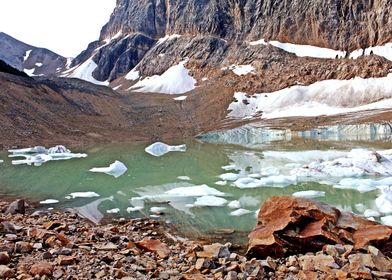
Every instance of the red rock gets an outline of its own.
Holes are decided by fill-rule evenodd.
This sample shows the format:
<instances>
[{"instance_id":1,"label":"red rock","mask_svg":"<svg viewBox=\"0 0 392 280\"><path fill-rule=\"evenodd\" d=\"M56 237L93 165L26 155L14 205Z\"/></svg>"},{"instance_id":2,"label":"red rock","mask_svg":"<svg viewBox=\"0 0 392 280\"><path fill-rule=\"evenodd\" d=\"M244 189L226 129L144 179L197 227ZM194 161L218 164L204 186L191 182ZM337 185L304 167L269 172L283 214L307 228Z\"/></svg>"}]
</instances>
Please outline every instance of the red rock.
<instances>
[{"instance_id":1,"label":"red rock","mask_svg":"<svg viewBox=\"0 0 392 280\"><path fill-rule=\"evenodd\" d=\"M143 240L140 242L136 243L137 246L142 249L148 251L152 252L157 253L160 258L166 258L170 253L170 248L164 243L158 240L152 239L146 239L148 240Z\"/></svg>"},{"instance_id":2,"label":"red rock","mask_svg":"<svg viewBox=\"0 0 392 280\"><path fill-rule=\"evenodd\" d=\"M29 253L33 250L33 246L30 243L26 242L20 241L15 243L15 252L18 253Z\"/></svg>"},{"instance_id":3,"label":"red rock","mask_svg":"<svg viewBox=\"0 0 392 280\"><path fill-rule=\"evenodd\" d=\"M30 274L34 276L37 275L42 276L44 275L51 276L53 271L53 265L50 263L46 262L42 262L32 266L30 270Z\"/></svg>"},{"instance_id":4,"label":"red rock","mask_svg":"<svg viewBox=\"0 0 392 280\"><path fill-rule=\"evenodd\" d=\"M248 255L263 258L270 256L281 257L294 254L320 251L324 245L331 244L355 244L355 249L365 248L368 245L373 245L379 249L388 256L392 256L392 227L381 225L350 213L342 212L324 203L301 198L289 197L271 197L262 205L259 212L257 226L249 235Z\"/></svg>"},{"instance_id":5,"label":"red rock","mask_svg":"<svg viewBox=\"0 0 392 280\"><path fill-rule=\"evenodd\" d=\"M8 253L6 252L0 252L0 265L5 265L9 263L10 261L10 257Z\"/></svg>"},{"instance_id":6,"label":"red rock","mask_svg":"<svg viewBox=\"0 0 392 280\"><path fill-rule=\"evenodd\" d=\"M59 256L58 259L58 264L61 265L71 265L75 263L76 261L77 260L75 256Z\"/></svg>"}]
</instances>

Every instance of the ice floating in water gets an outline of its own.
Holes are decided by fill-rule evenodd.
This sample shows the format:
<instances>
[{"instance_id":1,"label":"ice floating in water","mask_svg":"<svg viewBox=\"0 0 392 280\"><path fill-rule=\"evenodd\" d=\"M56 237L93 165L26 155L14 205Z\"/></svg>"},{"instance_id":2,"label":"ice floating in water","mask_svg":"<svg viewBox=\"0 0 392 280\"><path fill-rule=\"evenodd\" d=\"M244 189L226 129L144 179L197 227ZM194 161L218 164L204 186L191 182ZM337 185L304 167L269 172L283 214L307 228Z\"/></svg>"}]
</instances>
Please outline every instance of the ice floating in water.
<instances>
[{"instance_id":1,"label":"ice floating in water","mask_svg":"<svg viewBox=\"0 0 392 280\"><path fill-rule=\"evenodd\" d=\"M39 203L44 205L49 204L54 204L59 203L59 201L54 199L47 199L43 201L40 201Z\"/></svg>"},{"instance_id":2,"label":"ice floating in water","mask_svg":"<svg viewBox=\"0 0 392 280\"><path fill-rule=\"evenodd\" d=\"M241 209L243 208L236 210L230 213L231 216L241 216L247 214L252 213L252 211L245 209Z\"/></svg>"},{"instance_id":3,"label":"ice floating in water","mask_svg":"<svg viewBox=\"0 0 392 280\"><path fill-rule=\"evenodd\" d=\"M192 179L190 177L186 176L178 176L177 179L186 181L190 181Z\"/></svg>"},{"instance_id":4,"label":"ice floating in water","mask_svg":"<svg viewBox=\"0 0 392 280\"><path fill-rule=\"evenodd\" d=\"M236 209L241 207L240 202L237 200L233 200L235 201L232 201L227 205L229 208Z\"/></svg>"},{"instance_id":5,"label":"ice floating in water","mask_svg":"<svg viewBox=\"0 0 392 280\"><path fill-rule=\"evenodd\" d=\"M0 159L0 163L3 163L5 161L1 160Z\"/></svg>"},{"instance_id":6,"label":"ice floating in water","mask_svg":"<svg viewBox=\"0 0 392 280\"><path fill-rule=\"evenodd\" d=\"M280 174L280 172L278 168L274 167L265 167L267 168L262 168L260 171L260 175L264 177L272 176L276 176Z\"/></svg>"},{"instance_id":7,"label":"ice floating in water","mask_svg":"<svg viewBox=\"0 0 392 280\"><path fill-rule=\"evenodd\" d=\"M237 170L238 168L236 165L232 164L230 165L222 166L222 169L226 171L233 170Z\"/></svg>"},{"instance_id":8,"label":"ice floating in water","mask_svg":"<svg viewBox=\"0 0 392 280\"><path fill-rule=\"evenodd\" d=\"M388 226L392 226L392 215L388 215L388 216L381 217L380 219L383 224Z\"/></svg>"},{"instance_id":9,"label":"ice floating in water","mask_svg":"<svg viewBox=\"0 0 392 280\"><path fill-rule=\"evenodd\" d=\"M218 207L225 206L228 202L226 199L211 195L207 196L204 196L197 198L194 204L192 205L201 207L205 206Z\"/></svg>"},{"instance_id":10,"label":"ice floating in water","mask_svg":"<svg viewBox=\"0 0 392 280\"><path fill-rule=\"evenodd\" d=\"M248 177L239 179L238 180L234 182L234 185L241 189L250 188L254 188L267 186L272 187L284 187L293 184L297 182L297 177L295 176L291 176L277 175L279 176L274 176L264 177L259 179L251 178Z\"/></svg>"},{"instance_id":11,"label":"ice floating in water","mask_svg":"<svg viewBox=\"0 0 392 280\"><path fill-rule=\"evenodd\" d=\"M227 181L218 181L213 184L215 184L220 186L224 186L227 185Z\"/></svg>"},{"instance_id":12,"label":"ice floating in water","mask_svg":"<svg viewBox=\"0 0 392 280\"><path fill-rule=\"evenodd\" d=\"M377 207L380 212L385 214L392 213L392 187L388 186L390 187L385 187L381 189L382 193L376 200L375 203Z\"/></svg>"},{"instance_id":13,"label":"ice floating in water","mask_svg":"<svg viewBox=\"0 0 392 280\"><path fill-rule=\"evenodd\" d=\"M79 207L74 208L78 214L82 216L96 224L97 224L101 221L104 216L98 209L98 206L103 202L108 200L112 201L114 197L110 196L112 197L98 199L86 205Z\"/></svg>"},{"instance_id":14,"label":"ice floating in water","mask_svg":"<svg viewBox=\"0 0 392 280\"><path fill-rule=\"evenodd\" d=\"M157 142L145 148L145 151L150 154L157 157L161 156L169 152L175 151L182 152L186 152L187 147L186 146L184 143L183 145L171 146L161 142Z\"/></svg>"},{"instance_id":15,"label":"ice floating in water","mask_svg":"<svg viewBox=\"0 0 392 280\"><path fill-rule=\"evenodd\" d=\"M116 160L114 163L110 164L110 166L109 167L95 168L90 169L89 171L92 172L104 173L115 177L116 178L120 177L122 175L127 171L127 167L121 162Z\"/></svg>"},{"instance_id":16,"label":"ice floating in water","mask_svg":"<svg viewBox=\"0 0 392 280\"><path fill-rule=\"evenodd\" d=\"M166 209L166 207L151 207L150 210L150 212L155 213L161 213L165 211Z\"/></svg>"},{"instance_id":17,"label":"ice floating in water","mask_svg":"<svg viewBox=\"0 0 392 280\"><path fill-rule=\"evenodd\" d=\"M260 205L260 201L252 196L243 195L239 200L240 203L242 207L255 207L255 206L259 207Z\"/></svg>"},{"instance_id":18,"label":"ice floating in water","mask_svg":"<svg viewBox=\"0 0 392 280\"><path fill-rule=\"evenodd\" d=\"M219 176L222 180L227 181L233 181L237 180L240 176L239 174L233 173L224 173Z\"/></svg>"},{"instance_id":19,"label":"ice floating in water","mask_svg":"<svg viewBox=\"0 0 392 280\"><path fill-rule=\"evenodd\" d=\"M367 218L372 217L379 217L380 215L381 214L377 211L372 209L367 209L365 210L363 215Z\"/></svg>"},{"instance_id":20,"label":"ice floating in water","mask_svg":"<svg viewBox=\"0 0 392 280\"><path fill-rule=\"evenodd\" d=\"M392 160L391 150L380 152L374 152L363 149L353 149L346 155L348 156L326 161L315 161L301 168L294 169L291 174L303 177L356 177L366 175L384 175L382 176L392 175Z\"/></svg>"},{"instance_id":21,"label":"ice floating in water","mask_svg":"<svg viewBox=\"0 0 392 280\"><path fill-rule=\"evenodd\" d=\"M292 196L297 197L307 198L311 198L324 197L325 196L325 192L321 191L309 190L307 191L301 191L293 193Z\"/></svg>"},{"instance_id":22,"label":"ice floating in water","mask_svg":"<svg viewBox=\"0 0 392 280\"><path fill-rule=\"evenodd\" d=\"M23 157L26 159L20 160L13 160L12 163L14 165L18 165L23 164L39 166L46 162L56 160L65 160L73 158L80 158L87 157L87 155L80 153L74 154L68 149L61 145L59 145L48 149L42 146L38 146L31 148L17 149L9 150L10 153L13 153L8 157Z\"/></svg>"},{"instance_id":23,"label":"ice floating in water","mask_svg":"<svg viewBox=\"0 0 392 280\"><path fill-rule=\"evenodd\" d=\"M99 197L100 195L94 192L88 191L90 192L78 192L70 193L69 195L72 199L79 198L88 198Z\"/></svg>"},{"instance_id":24,"label":"ice floating in water","mask_svg":"<svg viewBox=\"0 0 392 280\"><path fill-rule=\"evenodd\" d=\"M144 209L145 208L141 206L138 206L134 207L128 207L126 210L128 213L140 211Z\"/></svg>"},{"instance_id":25,"label":"ice floating in water","mask_svg":"<svg viewBox=\"0 0 392 280\"><path fill-rule=\"evenodd\" d=\"M185 187L181 187L170 190L165 192L165 194L173 196L198 197L196 196L210 196L208 195L217 196L224 196L225 194L219 191L204 184L204 185Z\"/></svg>"},{"instance_id":26,"label":"ice floating in water","mask_svg":"<svg viewBox=\"0 0 392 280\"><path fill-rule=\"evenodd\" d=\"M108 214L116 214L120 212L120 209L118 208L113 208L115 209L110 209L106 211Z\"/></svg>"}]
</instances>

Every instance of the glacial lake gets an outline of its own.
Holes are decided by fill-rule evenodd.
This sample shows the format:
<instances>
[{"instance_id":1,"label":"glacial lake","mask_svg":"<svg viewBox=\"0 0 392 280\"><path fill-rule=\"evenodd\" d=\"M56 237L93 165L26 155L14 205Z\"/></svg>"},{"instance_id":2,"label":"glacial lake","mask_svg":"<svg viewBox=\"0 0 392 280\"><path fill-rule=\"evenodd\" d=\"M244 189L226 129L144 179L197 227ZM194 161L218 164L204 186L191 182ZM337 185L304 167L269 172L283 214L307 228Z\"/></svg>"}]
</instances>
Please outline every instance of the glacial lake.
<instances>
[{"instance_id":1,"label":"glacial lake","mask_svg":"<svg viewBox=\"0 0 392 280\"><path fill-rule=\"evenodd\" d=\"M164 207L158 210L164 215L152 216L156 219L175 224L185 232L208 234L224 229L232 229L240 233L247 233L255 226L257 209L268 197L276 195L291 195L296 192L310 190L325 192L325 195L315 199L332 204L340 209L362 214L367 209L377 210L375 200L380 193L379 189L363 192L353 189L334 188L342 178L327 177L299 179L291 183L274 183L254 188L240 188L234 185L233 181L227 181L226 185L217 185L216 182L223 181L219 176L226 173L238 174L238 178L271 176L259 174L262 170L267 171L272 168L281 174L289 176L292 169L319 159L335 158L356 148L361 148L373 151L392 149L392 143L388 137L369 141L331 141L309 137L295 137L252 142L252 146L245 143L228 144L214 143L214 136L205 139L186 142L187 152L172 152L160 157L155 157L148 154L143 149L151 143L105 145L90 147L70 147L72 152L87 153L88 157L67 160L46 162L41 166L13 165L6 151L0 152L0 159L5 161L0 164L0 193L25 197L34 201L53 199L60 201L55 204L42 205L42 209L55 208L75 208L94 219L117 217L149 217L154 214L150 207ZM227 206L194 206L198 197L191 194L173 197L166 193L174 189L182 189L205 185L225 194L219 196L229 202L238 201L241 208L250 212L236 217L231 213L238 210ZM128 168L127 172L118 178L106 174L89 172L90 168L108 166L116 160L123 162ZM76 192L95 192L100 197L82 198L69 198L70 194ZM363 177L378 180L386 177L379 176ZM116 209L120 212L108 214L107 210ZM140 211L126 211L133 208L139 206ZM174 141L169 144L184 144Z\"/></svg>"}]
</instances>

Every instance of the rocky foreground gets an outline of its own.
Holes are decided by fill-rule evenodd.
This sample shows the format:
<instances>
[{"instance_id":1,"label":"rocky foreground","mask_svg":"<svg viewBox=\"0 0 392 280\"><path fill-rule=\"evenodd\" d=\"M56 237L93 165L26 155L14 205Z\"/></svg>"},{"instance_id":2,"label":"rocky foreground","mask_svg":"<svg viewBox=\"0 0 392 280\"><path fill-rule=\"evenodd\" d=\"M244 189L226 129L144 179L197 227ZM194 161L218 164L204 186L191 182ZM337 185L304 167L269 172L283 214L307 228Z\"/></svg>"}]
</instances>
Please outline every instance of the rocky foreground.
<instances>
[{"instance_id":1,"label":"rocky foreground","mask_svg":"<svg viewBox=\"0 0 392 280\"><path fill-rule=\"evenodd\" d=\"M94 225L72 212L48 212L36 211L26 206L22 199L10 204L1 201L0 209L4 209L0 216L0 279L231 279L392 279L392 260L383 254L380 249L370 245L357 248L352 244L323 245L318 252L275 258L268 256L261 258L251 258L234 253L232 244L207 244L178 237L169 229L158 222L147 219L136 219L132 220L120 219L104 225Z\"/></svg>"}]
</instances>

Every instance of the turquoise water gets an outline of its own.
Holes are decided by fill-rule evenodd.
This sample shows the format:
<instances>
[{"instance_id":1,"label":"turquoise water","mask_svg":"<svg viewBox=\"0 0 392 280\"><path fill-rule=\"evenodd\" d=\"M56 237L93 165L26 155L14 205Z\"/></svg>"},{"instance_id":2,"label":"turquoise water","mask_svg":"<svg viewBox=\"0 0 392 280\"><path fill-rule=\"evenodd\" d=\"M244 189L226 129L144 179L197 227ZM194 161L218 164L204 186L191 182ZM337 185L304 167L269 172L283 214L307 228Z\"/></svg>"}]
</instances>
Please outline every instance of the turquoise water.
<instances>
[{"instance_id":1,"label":"turquoise water","mask_svg":"<svg viewBox=\"0 0 392 280\"><path fill-rule=\"evenodd\" d=\"M204 233L222 229L233 229L240 232L247 232L256 224L255 212L268 197L275 195L290 195L295 192L309 189L323 191L327 194L318 200L327 202L340 208L357 212L358 204L370 209L374 208L374 201L379 191L361 193L355 190L337 189L321 182L331 178L301 182L285 187L263 187L251 189L239 189L229 183L223 187L214 183L220 180L219 175L228 172L245 174L258 173L262 167L268 167L272 162L265 159L264 151L272 151L340 150L347 151L354 147L366 147L370 149L384 149L390 147L390 142L329 142L305 139L289 140L291 141L278 141L248 148L232 145L214 144L195 141L187 142L188 152L172 152L158 158L147 154L143 149L149 144L119 145L112 145L93 147L72 147L71 151L87 153L89 157L83 158L48 162L39 167L33 166L13 166L7 152L0 152L0 159L5 160L0 166L0 189L2 194L23 196L35 201L50 199L60 200L58 204L41 206L44 210L49 207L60 208L77 208L86 210L96 218L101 218L99 213L109 217L142 217L151 215L150 208L156 206L165 207L164 214L158 218L181 226L185 230ZM226 206L220 207L183 207L187 204L192 204L196 198L188 197L176 204L169 205L164 199L145 199L144 210L128 213L126 209L132 206L131 199L136 197L160 195L172 188L205 184L224 193L228 201L239 200L244 208L253 212L239 217L230 216L230 212L234 210ZM88 172L90 168L107 166L116 160L122 161L129 170L118 179L106 174ZM86 192L94 191L101 197L67 199L66 196L74 192ZM225 171L221 167L234 164L238 170ZM116 214L106 214L106 210L119 208L120 212ZM189 176L190 181L179 180L177 176ZM275 166L284 165L278 160ZM171 144L182 144L180 141Z\"/></svg>"}]
</instances>

